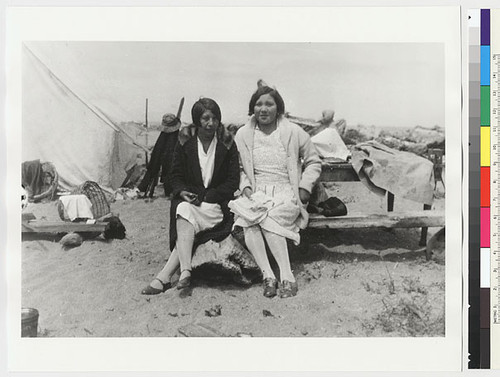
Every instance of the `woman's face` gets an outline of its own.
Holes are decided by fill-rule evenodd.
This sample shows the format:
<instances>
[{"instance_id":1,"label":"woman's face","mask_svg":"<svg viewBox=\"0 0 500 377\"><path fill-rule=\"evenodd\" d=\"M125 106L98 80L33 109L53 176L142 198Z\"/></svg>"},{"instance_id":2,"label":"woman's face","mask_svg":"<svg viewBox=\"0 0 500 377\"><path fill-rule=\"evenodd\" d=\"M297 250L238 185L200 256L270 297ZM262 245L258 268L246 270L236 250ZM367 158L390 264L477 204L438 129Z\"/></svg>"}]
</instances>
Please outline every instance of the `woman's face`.
<instances>
[{"instance_id":1,"label":"woman's face","mask_svg":"<svg viewBox=\"0 0 500 377\"><path fill-rule=\"evenodd\" d=\"M211 110L207 110L201 115L200 120L200 127L202 131L203 132L207 134L214 134L219 124L219 121L212 112Z\"/></svg>"},{"instance_id":2,"label":"woman's face","mask_svg":"<svg viewBox=\"0 0 500 377\"><path fill-rule=\"evenodd\" d=\"M254 109L254 113L257 121L259 125L264 125L264 126L273 124L276 121L278 109L277 110L277 105L273 97L269 94L261 95L255 104Z\"/></svg>"}]
</instances>

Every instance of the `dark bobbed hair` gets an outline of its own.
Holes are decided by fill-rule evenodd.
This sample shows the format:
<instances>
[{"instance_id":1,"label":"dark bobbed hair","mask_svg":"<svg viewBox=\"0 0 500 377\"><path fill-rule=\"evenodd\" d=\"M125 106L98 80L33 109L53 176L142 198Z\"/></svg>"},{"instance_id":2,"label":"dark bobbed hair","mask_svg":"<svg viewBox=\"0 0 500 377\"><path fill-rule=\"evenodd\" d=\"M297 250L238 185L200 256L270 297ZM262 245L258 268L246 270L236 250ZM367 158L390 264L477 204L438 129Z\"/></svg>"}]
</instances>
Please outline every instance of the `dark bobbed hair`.
<instances>
[{"instance_id":1,"label":"dark bobbed hair","mask_svg":"<svg viewBox=\"0 0 500 377\"><path fill-rule=\"evenodd\" d=\"M281 115L285 113L285 107L283 99L277 90L268 86L261 86L257 90L252 96L249 103L249 115L254 114L254 109L255 105L258 100L262 95L269 94L273 98L277 105L277 115Z\"/></svg>"},{"instance_id":2,"label":"dark bobbed hair","mask_svg":"<svg viewBox=\"0 0 500 377\"><path fill-rule=\"evenodd\" d=\"M198 127L202 126L200 122L201 117L205 111L210 110L218 120L221 123L221 111L219 106L213 99L207 98L201 98L196 102L195 102L192 108L191 112L193 124L194 124Z\"/></svg>"}]
</instances>

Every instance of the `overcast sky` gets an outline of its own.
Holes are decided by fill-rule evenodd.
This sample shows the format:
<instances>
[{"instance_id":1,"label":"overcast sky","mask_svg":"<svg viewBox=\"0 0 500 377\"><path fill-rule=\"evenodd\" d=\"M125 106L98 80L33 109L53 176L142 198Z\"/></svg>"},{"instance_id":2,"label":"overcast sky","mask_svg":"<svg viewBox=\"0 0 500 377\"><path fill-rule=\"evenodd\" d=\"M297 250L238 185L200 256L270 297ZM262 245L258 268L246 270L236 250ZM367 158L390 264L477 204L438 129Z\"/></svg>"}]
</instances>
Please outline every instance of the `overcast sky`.
<instances>
[{"instance_id":1,"label":"overcast sky","mask_svg":"<svg viewBox=\"0 0 500 377\"><path fill-rule=\"evenodd\" d=\"M244 123L247 118L249 100L260 78L278 89L284 98L286 110L296 116L319 119L323 110L332 108L336 113L335 119L344 118L349 125L363 124L368 125L404 127L444 125L444 50L442 44L352 43L234 43L162 42L33 42L26 44L43 62L77 94L110 113L118 121L144 121L145 98L149 98L149 120L158 123L165 112L175 113L181 97L185 97L186 101L182 116L183 121L190 122L190 110L193 103L201 96L213 98L220 104L224 123Z\"/></svg>"}]
</instances>

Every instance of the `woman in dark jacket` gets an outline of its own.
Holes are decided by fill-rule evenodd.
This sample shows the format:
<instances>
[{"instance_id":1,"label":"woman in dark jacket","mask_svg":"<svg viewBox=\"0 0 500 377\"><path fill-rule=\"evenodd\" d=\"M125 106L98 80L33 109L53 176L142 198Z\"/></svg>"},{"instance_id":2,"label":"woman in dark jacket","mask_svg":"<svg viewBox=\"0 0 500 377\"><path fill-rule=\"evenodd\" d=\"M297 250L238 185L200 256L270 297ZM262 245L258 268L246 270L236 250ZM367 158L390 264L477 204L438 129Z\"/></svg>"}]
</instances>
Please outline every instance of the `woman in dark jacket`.
<instances>
[{"instance_id":1,"label":"woman in dark jacket","mask_svg":"<svg viewBox=\"0 0 500 377\"><path fill-rule=\"evenodd\" d=\"M220 241L229 235L232 227L233 219L226 203L234 198L234 192L238 189L240 178L238 152L232 136L221 123L221 111L216 102L208 98L202 98L194 104L191 112L193 124L179 130L179 140L175 147L171 175L173 195L170 216L170 244L171 254L164 268L141 293L149 295L164 292L171 287L170 280L179 267L181 271L177 289L188 288L191 283L191 265L192 251L196 246L209 240Z\"/></svg>"}]
</instances>

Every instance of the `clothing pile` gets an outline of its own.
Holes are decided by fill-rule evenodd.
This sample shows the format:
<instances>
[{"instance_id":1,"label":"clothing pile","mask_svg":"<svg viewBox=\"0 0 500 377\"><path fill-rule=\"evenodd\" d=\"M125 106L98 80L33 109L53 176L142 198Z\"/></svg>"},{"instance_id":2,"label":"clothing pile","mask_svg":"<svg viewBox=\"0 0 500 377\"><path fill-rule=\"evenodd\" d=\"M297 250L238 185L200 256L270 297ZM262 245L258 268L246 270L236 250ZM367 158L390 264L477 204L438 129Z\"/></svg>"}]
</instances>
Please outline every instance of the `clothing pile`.
<instances>
[{"instance_id":1,"label":"clothing pile","mask_svg":"<svg viewBox=\"0 0 500 377\"><path fill-rule=\"evenodd\" d=\"M357 144L352 153L352 164L360 179L370 190L379 195L385 195L387 190L396 196L417 202L430 205L433 203L434 191L434 171L432 162L424 158L411 153L392 149L375 141L368 141L368 142Z\"/></svg>"}]
</instances>

